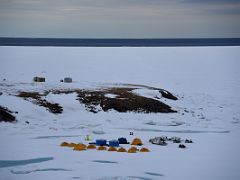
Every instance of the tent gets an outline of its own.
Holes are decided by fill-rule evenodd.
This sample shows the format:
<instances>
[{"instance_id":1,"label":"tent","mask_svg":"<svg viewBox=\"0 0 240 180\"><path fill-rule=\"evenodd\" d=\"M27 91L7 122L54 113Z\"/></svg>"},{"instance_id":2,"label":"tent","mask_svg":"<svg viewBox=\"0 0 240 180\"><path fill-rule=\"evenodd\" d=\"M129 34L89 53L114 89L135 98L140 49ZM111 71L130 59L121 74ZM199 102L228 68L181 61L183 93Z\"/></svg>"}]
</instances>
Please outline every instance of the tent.
<instances>
[{"instance_id":1,"label":"tent","mask_svg":"<svg viewBox=\"0 0 240 180\"><path fill-rule=\"evenodd\" d=\"M87 147L87 149L96 149L96 146L93 144L89 144Z\"/></svg>"},{"instance_id":2,"label":"tent","mask_svg":"<svg viewBox=\"0 0 240 180\"><path fill-rule=\"evenodd\" d=\"M65 142L62 142L60 145L60 146L65 147L69 147L69 143Z\"/></svg>"},{"instance_id":3,"label":"tent","mask_svg":"<svg viewBox=\"0 0 240 180\"><path fill-rule=\"evenodd\" d=\"M127 152L127 150L125 148L121 147L116 151L119 152Z\"/></svg>"},{"instance_id":4,"label":"tent","mask_svg":"<svg viewBox=\"0 0 240 180\"><path fill-rule=\"evenodd\" d=\"M135 153L139 150L135 147L131 147L130 149L129 147L128 153Z\"/></svg>"},{"instance_id":5,"label":"tent","mask_svg":"<svg viewBox=\"0 0 240 180\"><path fill-rule=\"evenodd\" d=\"M86 145L79 143L81 144L77 144L74 148L73 150L81 151L86 150Z\"/></svg>"},{"instance_id":6,"label":"tent","mask_svg":"<svg viewBox=\"0 0 240 180\"><path fill-rule=\"evenodd\" d=\"M151 151L147 148L144 147L140 149L140 152L149 152Z\"/></svg>"},{"instance_id":7,"label":"tent","mask_svg":"<svg viewBox=\"0 0 240 180\"><path fill-rule=\"evenodd\" d=\"M119 141L117 140L113 140L109 141L109 146L116 147L120 146L119 145Z\"/></svg>"},{"instance_id":8,"label":"tent","mask_svg":"<svg viewBox=\"0 0 240 180\"><path fill-rule=\"evenodd\" d=\"M131 145L140 145L141 147L142 143L142 142L140 138L136 138L132 141Z\"/></svg>"},{"instance_id":9,"label":"tent","mask_svg":"<svg viewBox=\"0 0 240 180\"><path fill-rule=\"evenodd\" d=\"M69 143L68 147L74 147L78 144L75 143Z\"/></svg>"},{"instance_id":10,"label":"tent","mask_svg":"<svg viewBox=\"0 0 240 180\"><path fill-rule=\"evenodd\" d=\"M123 137L119 138L118 137L119 144L129 144L129 142L127 142L127 139Z\"/></svg>"},{"instance_id":11,"label":"tent","mask_svg":"<svg viewBox=\"0 0 240 180\"><path fill-rule=\"evenodd\" d=\"M107 148L104 146L99 146L97 150L102 151L106 150Z\"/></svg>"},{"instance_id":12,"label":"tent","mask_svg":"<svg viewBox=\"0 0 240 180\"><path fill-rule=\"evenodd\" d=\"M111 146L112 147L109 147L108 151L117 151L117 149L116 148Z\"/></svg>"},{"instance_id":13,"label":"tent","mask_svg":"<svg viewBox=\"0 0 240 180\"><path fill-rule=\"evenodd\" d=\"M107 141L104 139L97 139L96 141L96 145L99 146L103 146L107 145Z\"/></svg>"}]
</instances>

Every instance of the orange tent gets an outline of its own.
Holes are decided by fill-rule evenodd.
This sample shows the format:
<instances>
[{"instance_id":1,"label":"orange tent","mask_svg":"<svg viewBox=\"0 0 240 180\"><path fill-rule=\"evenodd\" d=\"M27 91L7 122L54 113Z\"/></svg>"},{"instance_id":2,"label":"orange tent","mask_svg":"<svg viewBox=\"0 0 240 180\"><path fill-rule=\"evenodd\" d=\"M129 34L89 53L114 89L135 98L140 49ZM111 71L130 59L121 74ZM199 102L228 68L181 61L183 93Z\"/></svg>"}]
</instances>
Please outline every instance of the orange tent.
<instances>
[{"instance_id":1,"label":"orange tent","mask_svg":"<svg viewBox=\"0 0 240 180\"><path fill-rule=\"evenodd\" d=\"M78 144L75 143L69 143L68 147L74 147Z\"/></svg>"},{"instance_id":2,"label":"orange tent","mask_svg":"<svg viewBox=\"0 0 240 180\"><path fill-rule=\"evenodd\" d=\"M140 138L137 138L133 139L133 140L131 144L132 145L142 145L142 142Z\"/></svg>"},{"instance_id":3,"label":"orange tent","mask_svg":"<svg viewBox=\"0 0 240 180\"><path fill-rule=\"evenodd\" d=\"M151 151L147 148L144 147L140 149L140 152L149 152Z\"/></svg>"},{"instance_id":4,"label":"orange tent","mask_svg":"<svg viewBox=\"0 0 240 180\"><path fill-rule=\"evenodd\" d=\"M86 150L86 145L79 143L81 144L77 144L74 148L73 150L81 151Z\"/></svg>"},{"instance_id":5,"label":"orange tent","mask_svg":"<svg viewBox=\"0 0 240 180\"><path fill-rule=\"evenodd\" d=\"M131 147L130 149L129 147L128 153L136 153L138 149L135 147Z\"/></svg>"},{"instance_id":6,"label":"orange tent","mask_svg":"<svg viewBox=\"0 0 240 180\"><path fill-rule=\"evenodd\" d=\"M110 151L116 151L118 150L114 147L111 147L107 150Z\"/></svg>"},{"instance_id":7,"label":"orange tent","mask_svg":"<svg viewBox=\"0 0 240 180\"><path fill-rule=\"evenodd\" d=\"M69 143L65 142L63 142L59 145L63 147L68 147L69 145Z\"/></svg>"},{"instance_id":8,"label":"orange tent","mask_svg":"<svg viewBox=\"0 0 240 180\"><path fill-rule=\"evenodd\" d=\"M125 148L121 147L116 151L119 152L127 152Z\"/></svg>"},{"instance_id":9,"label":"orange tent","mask_svg":"<svg viewBox=\"0 0 240 180\"><path fill-rule=\"evenodd\" d=\"M87 147L87 149L96 149L96 146L93 144L89 144Z\"/></svg>"},{"instance_id":10,"label":"orange tent","mask_svg":"<svg viewBox=\"0 0 240 180\"><path fill-rule=\"evenodd\" d=\"M99 146L97 150L102 151L106 150L107 148L104 146Z\"/></svg>"}]
</instances>

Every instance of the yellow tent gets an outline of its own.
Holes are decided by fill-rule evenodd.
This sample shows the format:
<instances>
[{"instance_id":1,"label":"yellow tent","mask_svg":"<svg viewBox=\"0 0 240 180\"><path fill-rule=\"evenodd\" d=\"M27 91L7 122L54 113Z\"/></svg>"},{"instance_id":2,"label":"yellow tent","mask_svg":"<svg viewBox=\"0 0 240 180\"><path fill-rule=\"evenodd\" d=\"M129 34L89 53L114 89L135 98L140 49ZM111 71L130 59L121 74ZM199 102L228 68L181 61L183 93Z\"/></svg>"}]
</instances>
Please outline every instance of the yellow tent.
<instances>
[{"instance_id":1,"label":"yellow tent","mask_svg":"<svg viewBox=\"0 0 240 180\"><path fill-rule=\"evenodd\" d=\"M104 146L99 146L97 150L102 151L106 150L107 148Z\"/></svg>"},{"instance_id":2,"label":"yellow tent","mask_svg":"<svg viewBox=\"0 0 240 180\"><path fill-rule=\"evenodd\" d=\"M149 152L151 151L147 148L144 147L140 149L140 152Z\"/></svg>"},{"instance_id":3,"label":"yellow tent","mask_svg":"<svg viewBox=\"0 0 240 180\"><path fill-rule=\"evenodd\" d=\"M121 147L116 151L119 152L127 152L125 148Z\"/></svg>"},{"instance_id":4,"label":"yellow tent","mask_svg":"<svg viewBox=\"0 0 240 180\"><path fill-rule=\"evenodd\" d=\"M110 151L116 151L118 150L114 147L111 147L107 150Z\"/></svg>"},{"instance_id":5,"label":"yellow tent","mask_svg":"<svg viewBox=\"0 0 240 180\"><path fill-rule=\"evenodd\" d=\"M75 143L69 143L68 147L74 147L78 144Z\"/></svg>"},{"instance_id":6,"label":"yellow tent","mask_svg":"<svg viewBox=\"0 0 240 180\"><path fill-rule=\"evenodd\" d=\"M93 144L89 144L87 147L87 149L96 149L96 145Z\"/></svg>"},{"instance_id":7,"label":"yellow tent","mask_svg":"<svg viewBox=\"0 0 240 180\"><path fill-rule=\"evenodd\" d=\"M135 153L139 150L135 147L131 147L130 149L129 147L128 153Z\"/></svg>"},{"instance_id":8,"label":"yellow tent","mask_svg":"<svg viewBox=\"0 0 240 180\"><path fill-rule=\"evenodd\" d=\"M74 149L73 150L81 151L86 150L86 145L80 143L80 144L75 145Z\"/></svg>"},{"instance_id":9,"label":"yellow tent","mask_svg":"<svg viewBox=\"0 0 240 180\"><path fill-rule=\"evenodd\" d=\"M137 138L133 139L133 140L131 144L132 145L142 145L142 142L140 138Z\"/></svg>"},{"instance_id":10,"label":"yellow tent","mask_svg":"<svg viewBox=\"0 0 240 180\"><path fill-rule=\"evenodd\" d=\"M69 145L69 143L65 142L63 142L59 145L63 147L68 147Z\"/></svg>"}]
</instances>

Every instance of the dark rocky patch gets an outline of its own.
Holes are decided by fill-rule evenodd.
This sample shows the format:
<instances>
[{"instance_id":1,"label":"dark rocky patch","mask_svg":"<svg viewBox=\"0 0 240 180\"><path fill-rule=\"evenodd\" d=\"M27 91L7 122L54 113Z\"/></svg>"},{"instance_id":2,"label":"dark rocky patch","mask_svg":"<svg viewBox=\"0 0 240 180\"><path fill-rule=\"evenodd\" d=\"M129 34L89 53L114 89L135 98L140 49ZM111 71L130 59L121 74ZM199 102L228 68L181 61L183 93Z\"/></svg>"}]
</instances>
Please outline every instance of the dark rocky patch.
<instances>
[{"instance_id":1,"label":"dark rocky patch","mask_svg":"<svg viewBox=\"0 0 240 180\"><path fill-rule=\"evenodd\" d=\"M8 122L15 122L16 121L16 117L12 115L13 112L8 109L8 108L0 106L0 123L1 121Z\"/></svg>"},{"instance_id":2,"label":"dark rocky patch","mask_svg":"<svg viewBox=\"0 0 240 180\"><path fill-rule=\"evenodd\" d=\"M165 90L159 90L159 91L162 95L162 97L173 100L178 100L178 98L169 92Z\"/></svg>"},{"instance_id":3,"label":"dark rocky patch","mask_svg":"<svg viewBox=\"0 0 240 180\"><path fill-rule=\"evenodd\" d=\"M179 148L185 148L187 147L183 144L179 144Z\"/></svg>"},{"instance_id":4,"label":"dark rocky patch","mask_svg":"<svg viewBox=\"0 0 240 180\"><path fill-rule=\"evenodd\" d=\"M19 97L23 98L24 99L40 106L44 107L49 111L52 113L57 114L58 114L62 113L63 109L58 103L51 103L46 100L41 98L42 96L46 96L44 95L46 94L42 95L37 92L20 92L18 96Z\"/></svg>"},{"instance_id":5,"label":"dark rocky patch","mask_svg":"<svg viewBox=\"0 0 240 180\"><path fill-rule=\"evenodd\" d=\"M94 113L98 113L100 111L104 111L106 112L110 110L115 110L119 112L127 112L158 113L172 113L176 111L166 104L156 99L149 98L135 94L132 91L138 88L136 87L132 88L126 87L111 87L113 88L97 89L92 90L86 89L61 89L45 91L42 95L37 92L20 92L18 96L36 104L44 107L51 112L57 114L62 113L63 109L59 104L55 103L51 103L42 98L42 96L46 96L50 93L55 94L64 94L77 93L77 99L80 103L85 105L86 109L90 112ZM116 95L111 98L105 95L110 94ZM164 92L168 92L165 89ZM166 93L169 95L172 93Z\"/></svg>"},{"instance_id":6,"label":"dark rocky patch","mask_svg":"<svg viewBox=\"0 0 240 180\"><path fill-rule=\"evenodd\" d=\"M162 102L158 100L153 99L137 95L132 92L135 88L111 88L107 89L90 91L92 90L81 90L77 92L78 94L78 100L85 105L88 110L92 112L96 112L100 111L96 108L99 106L101 107L103 111L107 111L112 109L117 111L120 112L140 112L149 113L153 112L156 113L160 112L162 113L166 113L177 112L173 110L172 111L171 107ZM104 96L109 93L114 94L115 94L117 98L112 98Z\"/></svg>"}]
</instances>

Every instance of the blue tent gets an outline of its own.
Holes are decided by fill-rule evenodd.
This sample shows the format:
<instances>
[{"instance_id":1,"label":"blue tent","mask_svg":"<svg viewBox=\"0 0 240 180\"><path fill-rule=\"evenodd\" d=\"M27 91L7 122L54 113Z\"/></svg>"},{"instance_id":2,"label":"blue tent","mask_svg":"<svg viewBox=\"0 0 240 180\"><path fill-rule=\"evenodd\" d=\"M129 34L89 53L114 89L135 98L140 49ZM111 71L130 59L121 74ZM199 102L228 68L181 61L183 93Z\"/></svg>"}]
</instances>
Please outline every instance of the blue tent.
<instances>
[{"instance_id":1,"label":"blue tent","mask_svg":"<svg viewBox=\"0 0 240 180\"><path fill-rule=\"evenodd\" d=\"M113 140L109 141L109 146L114 147L118 147L119 145L119 141L117 140Z\"/></svg>"}]
</instances>

